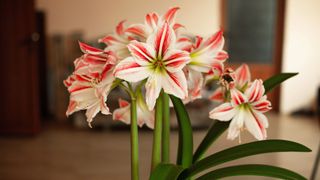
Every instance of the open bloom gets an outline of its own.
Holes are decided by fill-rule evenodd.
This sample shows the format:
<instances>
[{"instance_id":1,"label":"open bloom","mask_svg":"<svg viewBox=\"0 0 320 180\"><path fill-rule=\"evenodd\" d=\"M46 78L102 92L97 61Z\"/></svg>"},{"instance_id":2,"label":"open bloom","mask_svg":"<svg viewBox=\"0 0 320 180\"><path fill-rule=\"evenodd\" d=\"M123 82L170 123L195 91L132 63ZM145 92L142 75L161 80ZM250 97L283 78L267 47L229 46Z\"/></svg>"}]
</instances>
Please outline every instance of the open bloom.
<instances>
[{"instance_id":1,"label":"open bloom","mask_svg":"<svg viewBox=\"0 0 320 180\"><path fill-rule=\"evenodd\" d=\"M132 41L128 46L128 48L131 53L132 57L129 57L120 62L116 67L114 73L116 77L131 82L137 82L147 78L146 86L146 100L149 110L152 110L159 95L162 88L166 93L174 95L182 99L187 98L187 81L182 69L189 60L189 54L184 51L174 49L174 45L176 38L172 28L166 23L165 23L156 30L153 34L149 36L146 43Z\"/></svg>"},{"instance_id":2,"label":"open bloom","mask_svg":"<svg viewBox=\"0 0 320 180\"><path fill-rule=\"evenodd\" d=\"M239 90L243 91L250 85L251 81L251 74L249 68L250 67L246 64L243 64L240 66L233 72L233 70L229 68L225 69L221 72L224 72L220 74L220 82L225 81L227 77L229 79L227 83L232 84L232 86L233 86ZM224 86L217 88L211 95L209 98L210 99L219 102L223 102L225 98L226 91L229 90Z\"/></svg>"},{"instance_id":3,"label":"open bloom","mask_svg":"<svg viewBox=\"0 0 320 180\"><path fill-rule=\"evenodd\" d=\"M114 66L115 60L113 56L102 50L94 48L83 43L80 43L80 47L85 54L79 58L75 60L75 72L67 78L64 82L65 86L67 87L70 94L70 100L68 108L66 114L69 115L77 111L82 110L87 110L86 113L87 119L89 126L96 114L101 111L104 114L110 114L109 110L106 104L107 94L108 94L114 79L112 72Z\"/></svg>"},{"instance_id":4,"label":"open bloom","mask_svg":"<svg viewBox=\"0 0 320 180\"><path fill-rule=\"evenodd\" d=\"M154 115L153 111L149 111L145 103L143 98L141 97L142 98L137 98L137 102L136 100L137 106L137 122L138 126L142 127L145 123L149 128L153 129L154 127ZM125 123L126 124L130 124L131 122L130 106L131 106L129 102L125 101L126 100L119 99L119 104L120 108L116 109L113 113L113 119L115 120L119 120Z\"/></svg>"},{"instance_id":5,"label":"open bloom","mask_svg":"<svg viewBox=\"0 0 320 180\"><path fill-rule=\"evenodd\" d=\"M236 88L232 88L230 91L231 95L231 102L226 102L215 108L210 112L209 117L215 119L222 121L231 121L228 132L228 139L232 140L239 136L241 130L245 129L249 131L256 139L261 140L266 139L267 136L266 129L268 126L268 122L267 117L263 114L271 109L271 103L267 99L266 95L264 95L265 91L262 80L255 80L247 90L243 93Z\"/></svg>"},{"instance_id":6,"label":"open bloom","mask_svg":"<svg viewBox=\"0 0 320 180\"><path fill-rule=\"evenodd\" d=\"M211 36L205 40L201 37L197 35L195 41L190 49L190 60L186 67L187 71L189 96L188 99L193 100L201 97L201 89L203 88L204 80L203 73L213 73L216 77L218 70L223 69L223 63L227 58L228 56L226 52L222 50L224 44L224 40L222 31L218 31L218 32ZM181 48L181 43L184 49L189 49L187 45L187 40L185 37L179 39Z\"/></svg>"}]
</instances>

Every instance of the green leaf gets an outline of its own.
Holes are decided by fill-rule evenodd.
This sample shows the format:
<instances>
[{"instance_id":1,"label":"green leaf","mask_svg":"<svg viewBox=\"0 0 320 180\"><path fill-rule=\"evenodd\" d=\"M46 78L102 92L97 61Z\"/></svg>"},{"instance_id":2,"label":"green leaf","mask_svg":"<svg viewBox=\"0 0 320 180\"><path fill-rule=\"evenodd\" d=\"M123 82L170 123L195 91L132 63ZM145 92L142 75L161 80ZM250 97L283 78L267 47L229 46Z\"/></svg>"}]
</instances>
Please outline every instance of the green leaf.
<instances>
[{"instance_id":1,"label":"green leaf","mask_svg":"<svg viewBox=\"0 0 320 180\"><path fill-rule=\"evenodd\" d=\"M249 165L244 165L232 166L219 169L210 172L196 179L199 180L209 180L227 177L234 176L248 175L261 176L265 176L283 179L290 180L306 180L306 178L292 171L283 168L272 166L267 165L251 164L247 164Z\"/></svg>"},{"instance_id":2,"label":"green leaf","mask_svg":"<svg viewBox=\"0 0 320 180\"><path fill-rule=\"evenodd\" d=\"M184 105L182 101L178 98L174 96L170 95L171 100L174 106L178 122L179 128L179 137L178 148L177 163L178 165L182 165L183 169L188 167L192 164L193 152L193 137L191 123L188 114Z\"/></svg>"},{"instance_id":3,"label":"green leaf","mask_svg":"<svg viewBox=\"0 0 320 180\"><path fill-rule=\"evenodd\" d=\"M150 180L176 180L180 174L183 170L184 169L180 166L179 166L172 164L159 164L152 172L151 177L150 175Z\"/></svg>"},{"instance_id":4,"label":"green leaf","mask_svg":"<svg viewBox=\"0 0 320 180\"><path fill-rule=\"evenodd\" d=\"M230 122L225 122L215 120L208 132L198 147L194 154L193 158L193 162L196 162L201 159L207 150L216 139L228 128Z\"/></svg>"},{"instance_id":5,"label":"green leaf","mask_svg":"<svg viewBox=\"0 0 320 180\"><path fill-rule=\"evenodd\" d=\"M257 141L240 145L227 149L221 151L211 155L199 161L194 164L183 173L183 177L190 177L202 171L217 165L230 161L241 158L258 154L274 152L310 152L311 150L303 145L299 144L295 142L283 140L265 140L261 141Z\"/></svg>"},{"instance_id":6,"label":"green leaf","mask_svg":"<svg viewBox=\"0 0 320 180\"><path fill-rule=\"evenodd\" d=\"M270 91L274 88L279 85L286 80L292 77L297 75L299 73L281 73L277 75L275 75L264 81L263 86L264 84L265 89L265 93L269 92Z\"/></svg>"}]
</instances>

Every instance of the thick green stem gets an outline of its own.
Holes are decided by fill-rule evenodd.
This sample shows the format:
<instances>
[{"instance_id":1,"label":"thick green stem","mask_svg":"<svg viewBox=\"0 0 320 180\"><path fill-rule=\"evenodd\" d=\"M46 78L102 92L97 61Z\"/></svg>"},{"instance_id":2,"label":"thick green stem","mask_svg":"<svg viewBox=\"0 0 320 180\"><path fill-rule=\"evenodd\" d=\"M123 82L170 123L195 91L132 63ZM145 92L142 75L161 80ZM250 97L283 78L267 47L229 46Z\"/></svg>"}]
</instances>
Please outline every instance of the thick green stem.
<instances>
[{"instance_id":1,"label":"thick green stem","mask_svg":"<svg viewBox=\"0 0 320 180\"><path fill-rule=\"evenodd\" d=\"M162 98L162 92L161 94L157 100L156 104L155 115L155 125L153 137L153 142L152 161L152 165L151 170L153 170L161 161L161 147L162 129L162 109L163 105Z\"/></svg>"},{"instance_id":2,"label":"thick green stem","mask_svg":"<svg viewBox=\"0 0 320 180\"><path fill-rule=\"evenodd\" d=\"M170 114L169 99L169 95L165 93L163 93L163 122L162 139L162 162L165 163L169 163L170 161Z\"/></svg>"},{"instance_id":3,"label":"thick green stem","mask_svg":"<svg viewBox=\"0 0 320 180\"><path fill-rule=\"evenodd\" d=\"M135 97L132 97L131 102L131 180L139 180L139 155L138 134L137 115L137 106Z\"/></svg>"}]
</instances>

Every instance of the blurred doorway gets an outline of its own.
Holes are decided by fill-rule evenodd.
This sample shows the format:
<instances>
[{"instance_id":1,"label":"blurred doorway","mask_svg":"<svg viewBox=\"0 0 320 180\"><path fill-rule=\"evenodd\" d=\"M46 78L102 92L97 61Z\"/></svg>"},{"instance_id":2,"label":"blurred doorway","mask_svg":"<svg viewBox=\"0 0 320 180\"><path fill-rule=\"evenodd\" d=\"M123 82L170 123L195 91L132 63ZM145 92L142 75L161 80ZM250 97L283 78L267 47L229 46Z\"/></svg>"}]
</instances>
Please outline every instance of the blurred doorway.
<instances>
[{"instance_id":1,"label":"blurred doorway","mask_svg":"<svg viewBox=\"0 0 320 180\"><path fill-rule=\"evenodd\" d=\"M38 77L37 44L39 39L39 35L36 31L36 15L33 0L0 0L1 31L0 40L2 55L0 62L2 82L1 93L1 99L2 107L0 111L1 116L0 121L0 134L34 134L38 132L40 128L39 97Z\"/></svg>"},{"instance_id":2,"label":"blurred doorway","mask_svg":"<svg viewBox=\"0 0 320 180\"><path fill-rule=\"evenodd\" d=\"M281 69L282 48L283 40L284 16L285 4L285 0L269 0L265 1L247 0L226 0L221 2L222 8L222 27L225 31L226 43L226 48L230 57L228 61L231 67L235 67L243 63L247 63L250 67L252 75L252 78L260 78L264 80L275 74L280 73ZM273 105L273 109L277 112L279 111L280 90L277 88L268 96Z\"/></svg>"}]
</instances>

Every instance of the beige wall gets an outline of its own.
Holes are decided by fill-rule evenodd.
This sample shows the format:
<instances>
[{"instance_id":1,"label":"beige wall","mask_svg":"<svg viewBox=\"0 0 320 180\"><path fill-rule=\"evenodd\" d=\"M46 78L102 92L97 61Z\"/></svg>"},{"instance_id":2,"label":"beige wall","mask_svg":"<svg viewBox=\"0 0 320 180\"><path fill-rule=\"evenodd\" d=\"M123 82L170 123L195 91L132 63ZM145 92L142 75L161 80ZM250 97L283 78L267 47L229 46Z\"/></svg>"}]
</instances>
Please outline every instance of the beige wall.
<instances>
[{"instance_id":1,"label":"beige wall","mask_svg":"<svg viewBox=\"0 0 320 180\"><path fill-rule=\"evenodd\" d=\"M180 0L176 1L162 0L89 0L37 0L37 8L47 11L47 29L49 34L60 33L70 33L74 31L80 30L84 32L85 38L96 38L113 31L116 24L123 19L127 19L131 23L144 21L144 15L148 12L156 11L162 14L170 7L175 6L180 6L181 8L177 18L179 22L185 25L189 31L203 35L208 35L219 29L220 19L220 0L201 0L197 1L191 0ZM320 83L320 50L319 46L320 38L320 10L320 0L287 0L284 49L282 70L286 72L300 72L299 76L292 79L284 84L282 89L281 108L281 112L287 113L309 103L316 96L316 89Z\"/></svg>"},{"instance_id":2,"label":"beige wall","mask_svg":"<svg viewBox=\"0 0 320 180\"><path fill-rule=\"evenodd\" d=\"M130 23L134 23L143 22L146 13L155 11L162 14L170 7L177 6L181 7L177 20L186 26L189 31L203 35L208 35L218 30L219 28L219 4L220 0L203 0L199 1L187 0L178 0L176 1L162 0L86 0L37 0L37 8L46 11L47 15L48 34L61 33L71 33L69 32L80 30L84 32L85 38L94 38L112 32L117 23L125 18Z\"/></svg>"},{"instance_id":3,"label":"beige wall","mask_svg":"<svg viewBox=\"0 0 320 180\"><path fill-rule=\"evenodd\" d=\"M281 108L282 112L287 113L310 103L316 96L316 90L320 85L320 0L287 0L284 49L282 70L286 72L299 72L300 74L296 77L286 82L282 89Z\"/></svg>"}]
</instances>

